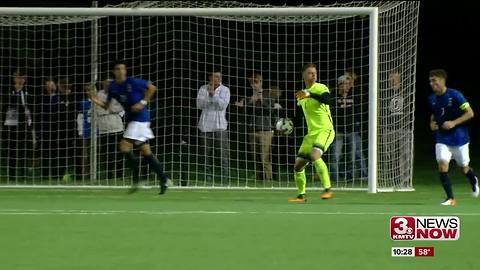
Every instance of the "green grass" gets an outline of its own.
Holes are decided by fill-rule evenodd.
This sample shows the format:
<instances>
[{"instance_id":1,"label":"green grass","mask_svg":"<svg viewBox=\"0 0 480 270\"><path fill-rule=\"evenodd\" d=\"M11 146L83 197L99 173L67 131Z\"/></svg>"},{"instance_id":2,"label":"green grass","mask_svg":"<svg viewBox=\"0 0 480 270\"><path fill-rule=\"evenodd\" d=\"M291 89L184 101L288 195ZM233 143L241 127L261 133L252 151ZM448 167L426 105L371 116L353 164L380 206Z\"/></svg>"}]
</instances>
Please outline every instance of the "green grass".
<instances>
[{"instance_id":1,"label":"green grass","mask_svg":"<svg viewBox=\"0 0 480 270\"><path fill-rule=\"evenodd\" d=\"M158 196L154 190L143 190L136 194L127 195L124 190L0 190L0 269L83 269L143 269L223 269L410 269L479 269L475 264L480 233L480 201L471 200L466 181L453 187L459 202L456 207L445 208L439 205L443 195L440 185L416 185L416 192L371 194L360 192L337 192L335 200L321 201L316 192L310 192L308 204L293 205L286 202L293 192L275 191L229 191L171 190L166 196ZM389 239L389 217L403 214L428 215L458 215L461 219L461 237L459 241L441 242L394 242ZM392 258L389 253L392 246L435 246L435 258Z\"/></svg>"}]
</instances>

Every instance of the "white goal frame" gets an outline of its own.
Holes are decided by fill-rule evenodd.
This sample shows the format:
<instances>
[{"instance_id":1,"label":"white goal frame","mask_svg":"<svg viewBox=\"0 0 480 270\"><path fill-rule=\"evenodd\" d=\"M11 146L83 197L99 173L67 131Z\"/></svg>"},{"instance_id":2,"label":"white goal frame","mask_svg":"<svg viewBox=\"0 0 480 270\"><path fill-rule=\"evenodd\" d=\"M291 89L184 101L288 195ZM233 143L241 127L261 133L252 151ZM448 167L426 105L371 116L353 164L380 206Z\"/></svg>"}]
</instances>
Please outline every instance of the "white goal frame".
<instances>
[{"instance_id":1,"label":"white goal frame","mask_svg":"<svg viewBox=\"0 0 480 270\"><path fill-rule=\"evenodd\" d=\"M378 116L377 112L378 64L379 12L378 7L292 7L270 8L107 8L49 8L31 7L27 8L19 7L0 7L0 15L13 16L83 16L90 17L94 20L99 17L106 16L260 16L317 16L321 15L332 16L354 16L361 15L369 17L369 77L368 136L368 193L374 193L379 191L377 187L377 126ZM92 74L96 74L96 62L95 52L92 52ZM95 42L97 30L93 29L93 33L92 42ZM39 187L37 186L12 186L16 188L27 187ZM57 188L68 188L68 186L61 186ZM71 186L74 188L80 188L83 186ZM92 50L96 50L96 46L92 46ZM87 186L93 188L101 186L99 186ZM91 134L95 137L95 131ZM97 175L93 172L92 176ZM48 186L50 189L55 187Z\"/></svg>"}]
</instances>

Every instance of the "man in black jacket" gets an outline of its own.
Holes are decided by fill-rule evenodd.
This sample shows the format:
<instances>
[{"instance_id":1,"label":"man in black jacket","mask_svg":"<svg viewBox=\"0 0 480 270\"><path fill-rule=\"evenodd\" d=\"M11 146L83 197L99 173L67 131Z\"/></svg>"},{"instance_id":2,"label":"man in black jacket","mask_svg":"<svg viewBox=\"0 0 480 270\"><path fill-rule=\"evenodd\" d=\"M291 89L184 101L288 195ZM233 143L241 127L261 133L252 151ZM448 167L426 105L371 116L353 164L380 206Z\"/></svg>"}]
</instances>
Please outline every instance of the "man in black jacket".
<instances>
[{"instance_id":1,"label":"man in black jacket","mask_svg":"<svg viewBox=\"0 0 480 270\"><path fill-rule=\"evenodd\" d=\"M2 91L0 100L1 110L0 120L4 130L2 139L8 160L7 178L10 180L18 180L17 176L23 177L26 176L25 172L29 165L28 160L33 151L31 131L32 123L32 114L31 107L33 104L31 97L25 89L26 77L23 72L18 70L13 73L13 86L6 91Z\"/></svg>"},{"instance_id":2,"label":"man in black jacket","mask_svg":"<svg viewBox=\"0 0 480 270\"><path fill-rule=\"evenodd\" d=\"M353 87L354 76L346 75L342 75L338 80L338 90L333 94L332 114L334 119L334 123L336 136L335 141L332 146L333 148L333 161L330 167L333 179L337 181L341 178L352 179L358 174L363 178L367 177L367 168L362 148L362 110L361 97L362 93L355 93ZM346 156L343 149L344 146L349 148Z\"/></svg>"},{"instance_id":3,"label":"man in black jacket","mask_svg":"<svg viewBox=\"0 0 480 270\"><path fill-rule=\"evenodd\" d=\"M57 89L59 100L58 122L59 126L58 154L60 171L63 175L63 181L67 182L72 180L72 174L75 170L73 169L74 165L75 147L74 143L76 137L75 130L77 107L78 107L75 93L72 87L72 83L68 77L59 77L57 81Z\"/></svg>"},{"instance_id":4,"label":"man in black jacket","mask_svg":"<svg viewBox=\"0 0 480 270\"><path fill-rule=\"evenodd\" d=\"M55 179L56 180L63 176L64 168L59 166L60 160L59 149L59 141L61 137L59 133L60 125L58 120L60 103L59 97L56 92L57 91L57 87L53 79L48 78L44 80L43 88L43 92L39 99L39 105L37 107L37 128L40 138L42 165L42 173L43 177Z\"/></svg>"},{"instance_id":5,"label":"man in black jacket","mask_svg":"<svg viewBox=\"0 0 480 270\"><path fill-rule=\"evenodd\" d=\"M238 107L245 107L249 137L250 152L255 163L256 167L256 179L259 180L271 181L273 179L271 150L273 134L272 116L273 110L272 99L269 91L263 89L263 76L259 73L254 73L249 79L250 86L252 87L253 95L234 104Z\"/></svg>"}]
</instances>

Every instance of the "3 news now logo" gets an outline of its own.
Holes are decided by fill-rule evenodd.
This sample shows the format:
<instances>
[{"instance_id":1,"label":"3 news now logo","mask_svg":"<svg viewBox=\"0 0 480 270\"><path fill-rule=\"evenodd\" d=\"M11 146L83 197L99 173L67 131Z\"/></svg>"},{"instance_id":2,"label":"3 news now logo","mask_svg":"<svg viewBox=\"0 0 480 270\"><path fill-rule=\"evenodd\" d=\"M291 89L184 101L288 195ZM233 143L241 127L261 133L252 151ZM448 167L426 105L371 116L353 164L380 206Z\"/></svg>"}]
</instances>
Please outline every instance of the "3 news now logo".
<instances>
[{"instance_id":1,"label":"3 news now logo","mask_svg":"<svg viewBox=\"0 0 480 270\"><path fill-rule=\"evenodd\" d=\"M460 236L460 221L459 217L451 216L446 216L442 217L438 216L395 216L390 218L390 236L392 240L458 240Z\"/></svg>"}]
</instances>

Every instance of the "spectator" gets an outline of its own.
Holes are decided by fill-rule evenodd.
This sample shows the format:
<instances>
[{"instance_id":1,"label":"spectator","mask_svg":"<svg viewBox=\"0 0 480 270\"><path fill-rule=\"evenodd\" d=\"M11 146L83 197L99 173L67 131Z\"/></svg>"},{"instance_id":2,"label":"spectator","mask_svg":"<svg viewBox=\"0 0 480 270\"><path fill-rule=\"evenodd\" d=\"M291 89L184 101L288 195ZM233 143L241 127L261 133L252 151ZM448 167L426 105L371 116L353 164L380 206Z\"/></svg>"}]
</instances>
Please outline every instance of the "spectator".
<instances>
[{"instance_id":1,"label":"spectator","mask_svg":"<svg viewBox=\"0 0 480 270\"><path fill-rule=\"evenodd\" d=\"M219 148L220 152L222 179L230 179L229 164L229 137L227 127L226 111L230 100L230 89L222 84L222 75L220 71L215 71L209 74L209 80L208 84L201 86L197 95L197 108L202 110L200 118L198 123L198 127L201 132L202 143L205 148L205 171L207 179L211 179L213 174L213 156L215 147Z\"/></svg>"},{"instance_id":2,"label":"spectator","mask_svg":"<svg viewBox=\"0 0 480 270\"><path fill-rule=\"evenodd\" d=\"M352 88L353 88L357 85L359 78L358 74L352 69L354 68L350 68L345 71L344 75L350 78L351 78L351 80Z\"/></svg>"},{"instance_id":3,"label":"spectator","mask_svg":"<svg viewBox=\"0 0 480 270\"><path fill-rule=\"evenodd\" d=\"M81 177L83 179L89 179L90 172L89 161L90 154L91 130L91 113L92 105L91 100L87 97L87 93L94 92L90 83L88 83L83 85L84 93L79 102L77 118L77 132L78 136L76 141L78 146L75 149L79 152L76 156L78 159L78 164L76 172L77 177Z\"/></svg>"},{"instance_id":4,"label":"spectator","mask_svg":"<svg viewBox=\"0 0 480 270\"><path fill-rule=\"evenodd\" d=\"M381 109L379 115L382 123L381 136L381 144L380 151L384 152L390 161L396 161L399 165L399 171L392 171L392 168L383 168L381 176L387 178L395 177L399 176L402 181L410 181L410 170L409 157L411 150L411 144L408 139L411 133L411 122L406 111L410 105L403 91L402 78L401 71L395 70L390 72L388 81L380 92ZM384 163L382 160L380 164Z\"/></svg>"},{"instance_id":5,"label":"spectator","mask_svg":"<svg viewBox=\"0 0 480 270\"><path fill-rule=\"evenodd\" d=\"M367 177L365 161L362 151L361 131L361 122L360 99L361 101L360 93L353 93L353 78L347 75L344 75L338 78L338 88L333 97L334 102L332 108L336 137L333 146L334 154L334 159L331 165L331 170L332 178L338 181L341 178L351 179L355 176L356 166L357 162L359 167L360 177ZM340 166L343 155L343 145L349 146L349 155L345 155L343 166Z\"/></svg>"},{"instance_id":6,"label":"spectator","mask_svg":"<svg viewBox=\"0 0 480 270\"><path fill-rule=\"evenodd\" d=\"M108 179L121 178L123 170L123 157L116 147L120 143L124 129L124 125L122 117L124 116L125 112L120 103L113 98L110 103L110 107L106 110L100 107L95 108L95 114L97 122L97 126L99 131L99 144L101 148L101 154L100 161L106 165L104 167L107 172ZM102 89L97 93L97 97L101 100L105 102L107 101L107 94L108 86L111 80L106 79L102 83Z\"/></svg>"},{"instance_id":7,"label":"spectator","mask_svg":"<svg viewBox=\"0 0 480 270\"><path fill-rule=\"evenodd\" d=\"M75 95L69 78L65 77L59 77L57 82L59 101L58 122L59 120L59 140L58 144L59 150L58 152L59 156L59 162L60 170L63 174L63 181L68 182L72 180L71 169L72 168L75 152L74 144L75 140L76 111L77 107L75 103Z\"/></svg>"},{"instance_id":8,"label":"spectator","mask_svg":"<svg viewBox=\"0 0 480 270\"><path fill-rule=\"evenodd\" d=\"M271 94L270 95L272 99L273 107L277 112L277 117L279 117L280 111L283 108L281 104L280 99L282 97L282 93L279 87L277 86L271 86L271 91L270 89Z\"/></svg>"},{"instance_id":9,"label":"spectator","mask_svg":"<svg viewBox=\"0 0 480 270\"><path fill-rule=\"evenodd\" d=\"M26 75L20 71L13 72L13 85L10 91L6 93L2 92L0 104L2 109L1 110L0 121L3 121L4 131L4 137L2 141L6 144L5 149L7 150L8 164L8 168L7 173L8 179L13 179L18 180L17 176L23 177L27 176L26 171L29 164L30 153L33 153L32 134L32 115L31 108L33 105L33 101L25 88L26 80ZM16 174L20 172L20 176Z\"/></svg>"},{"instance_id":10,"label":"spectator","mask_svg":"<svg viewBox=\"0 0 480 270\"><path fill-rule=\"evenodd\" d=\"M286 164L286 161L281 158L287 156L285 152L281 150L287 145L285 136L274 136L272 140L272 166L273 176L272 174L273 179L278 180L280 175L280 164ZM282 95L282 90L277 86L274 85L270 87L270 95L272 99L273 111L272 115L274 120L272 124L274 125L279 119L287 117L287 112L285 108L280 104L285 103L281 101Z\"/></svg>"},{"instance_id":11,"label":"spectator","mask_svg":"<svg viewBox=\"0 0 480 270\"><path fill-rule=\"evenodd\" d=\"M59 165L59 143L60 133L58 132L60 128L60 124L58 120L59 114L60 99L57 93L57 89L55 81L51 79L46 79L44 83L44 91L41 97L40 105L36 106L38 107L39 123L40 145L42 169L42 173L44 177L50 177L58 180L63 174L62 169Z\"/></svg>"},{"instance_id":12,"label":"spectator","mask_svg":"<svg viewBox=\"0 0 480 270\"><path fill-rule=\"evenodd\" d=\"M256 179L270 181L273 179L272 170L272 163L271 161L273 129L272 120L272 112L273 108L272 99L269 91L264 91L263 86L263 79L261 73L254 73L251 78L248 79L253 90L253 94L246 100L241 100L235 103L236 106L241 107L245 106L246 108L248 131L249 129L250 152L252 153L256 168Z\"/></svg>"}]
</instances>

